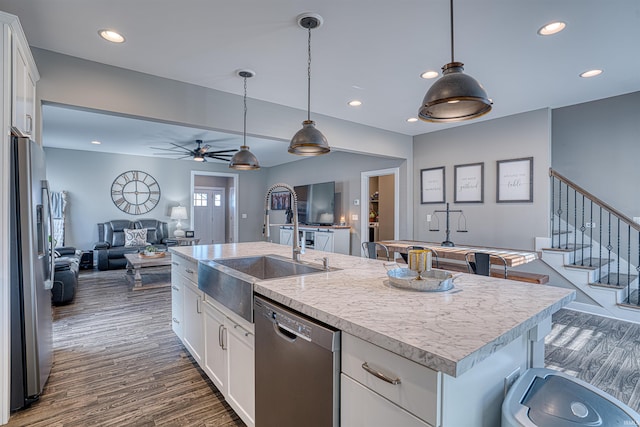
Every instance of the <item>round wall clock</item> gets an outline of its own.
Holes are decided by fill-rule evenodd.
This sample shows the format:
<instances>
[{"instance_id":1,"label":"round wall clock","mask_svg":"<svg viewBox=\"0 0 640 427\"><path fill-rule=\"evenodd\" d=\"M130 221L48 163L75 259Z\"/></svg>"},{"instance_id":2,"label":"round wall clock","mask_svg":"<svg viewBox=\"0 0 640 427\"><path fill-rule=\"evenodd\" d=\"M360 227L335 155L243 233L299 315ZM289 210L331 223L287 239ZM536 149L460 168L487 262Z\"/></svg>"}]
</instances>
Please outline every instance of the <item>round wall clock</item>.
<instances>
[{"instance_id":1,"label":"round wall clock","mask_svg":"<svg viewBox=\"0 0 640 427\"><path fill-rule=\"evenodd\" d=\"M160 188L158 183L152 176L145 172L136 170L131 170L121 173L113 182L111 188L111 196L114 203L119 209L128 214L137 215L145 214L155 208L159 201L160 197Z\"/></svg>"}]
</instances>

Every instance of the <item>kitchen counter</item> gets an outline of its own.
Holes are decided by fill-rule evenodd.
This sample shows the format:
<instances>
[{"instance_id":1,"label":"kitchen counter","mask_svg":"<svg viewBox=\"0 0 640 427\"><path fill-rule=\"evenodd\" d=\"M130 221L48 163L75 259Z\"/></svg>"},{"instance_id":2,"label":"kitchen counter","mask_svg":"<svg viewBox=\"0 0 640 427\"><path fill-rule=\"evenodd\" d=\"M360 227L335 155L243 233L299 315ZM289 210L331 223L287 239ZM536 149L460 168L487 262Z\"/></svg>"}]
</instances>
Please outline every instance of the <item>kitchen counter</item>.
<instances>
[{"instance_id":1,"label":"kitchen counter","mask_svg":"<svg viewBox=\"0 0 640 427\"><path fill-rule=\"evenodd\" d=\"M555 312L575 298L575 292L565 289L460 273L455 274L454 289L441 293L423 293L396 289L389 285L383 261L311 250L301 256L303 262L321 264L321 257L328 257L330 266L341 270L304 276L257 281L254 288L255 292L318 320L434 370L457 377L547 319ZM261 242L173 247L171 252L195 261L201 260L275 254L290 257L292 250L290 246Z\"/></svg>"}]
</instances>

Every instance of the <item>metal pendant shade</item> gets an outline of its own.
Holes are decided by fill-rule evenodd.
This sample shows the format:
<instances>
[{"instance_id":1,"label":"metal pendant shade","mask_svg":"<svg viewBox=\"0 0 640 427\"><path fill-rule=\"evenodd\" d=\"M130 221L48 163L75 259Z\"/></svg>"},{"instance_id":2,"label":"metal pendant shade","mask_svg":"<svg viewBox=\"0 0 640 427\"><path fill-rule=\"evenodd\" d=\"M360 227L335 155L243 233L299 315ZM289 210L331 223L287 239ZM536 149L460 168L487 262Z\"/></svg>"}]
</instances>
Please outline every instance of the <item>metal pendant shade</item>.
<instances>
[{"instance_id":1,"label":"metal pendant shade","mask_svg":"<svg viewBox=\"0 0 640 427\"><path fill-rule=\"evenodd\" d=\"M454 61L453 1L450 0L451 36L451 62L442 67L443 76L430 87L425 96L418 115L420 119L430 122L457 122L477 118L489 112L492 108L492 102L488 97L486 91L478 81L464 72L463 63Z\"/></svg>"},{"instance_id":2,"label":"metal pendant shade","mask_svg":"<svg viewBox=\"0 0 640 427\"><path fill-rule=\"evenodd\" d=\"M331 152L326 138L315 126L315 122L310 119L310 95L311 73L311 29L319 27L322 23L322 19L319 15L313 14L303 14L298 17L298 22L299 26L308 30L308 119L302 122L303 127L294 135L289 145L288 152L294 154L304 156L315 156L325 154Z\"/></svg>"},{"instance_id":3,"label":"metal pendant shade","mask_svg":"<svg viewBox=\"0 0 640 427\"><path fill-rule=\"evenodd\" d=\"M229 163L229 168L237 170L254 170L261 169L258 160L255 155L251 152L246 144L246 129L247 107L247 78L254 77L255 73L249 70L238 70L238 75L244 79L244 121L243 144L240 148L240 150L235 153Z\"/></svg>"}]
</instances>

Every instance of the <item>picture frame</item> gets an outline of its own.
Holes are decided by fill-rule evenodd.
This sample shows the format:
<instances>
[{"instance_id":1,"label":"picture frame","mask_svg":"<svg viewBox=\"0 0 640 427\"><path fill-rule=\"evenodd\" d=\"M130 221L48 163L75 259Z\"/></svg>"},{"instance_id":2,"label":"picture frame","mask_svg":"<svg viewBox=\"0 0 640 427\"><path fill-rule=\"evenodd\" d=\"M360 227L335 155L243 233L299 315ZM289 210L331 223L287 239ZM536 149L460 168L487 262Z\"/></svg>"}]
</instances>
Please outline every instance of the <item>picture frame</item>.
<instances>
[{"instance_id":1,"label":"picture frame","mask_svg":"<svg viewBox=\"0 0 640 427\"><path fill-rule=\"evenodd\" d=\"M431 168L421 169L420 174L421 179L420 184L421 204L428 204L445 203L445 166Z\"/></svg>"},{"instance_id":2,"label":"picture frame","mask_svg":"<svg viewBox=\"0 0 640 427\"><path fill-rule=\"evenodd\" d=\"M185 230L185 237L188 238L193 238L194 236L194 231L192 230Z\"/></svg>"},{"instance_id":3,"label":"picture frame","mask_svg":"<svg viewBox=\"0 0 640 427\"><path fill-rule=\"evenodd\" d=\"M484 203L484 162L476 163L458 165L454 165L454 203Z\"/></svg>"},{"instance_id":4,"label":"picture frame","mask_svg":"<svg viewBox=\"0 0 640 427\"><path fill-rule=\"evenodd\" d=\"M497 161L497 176L496 201L499 203L510 203L533 202L533 157L513 159Z\"/></svg>"},{"instance_id":5,"label":"picture frame","mask_svg":"<svg viewBox=\"0 0 640 427\"><path fill-rule=\"evenodd\" d=\"M291 205L291 193L288 191L281 191L279 192L272 192L271 197L271 203L270 210L286 210L290 209Z\"/></svg>"}]
</instances>

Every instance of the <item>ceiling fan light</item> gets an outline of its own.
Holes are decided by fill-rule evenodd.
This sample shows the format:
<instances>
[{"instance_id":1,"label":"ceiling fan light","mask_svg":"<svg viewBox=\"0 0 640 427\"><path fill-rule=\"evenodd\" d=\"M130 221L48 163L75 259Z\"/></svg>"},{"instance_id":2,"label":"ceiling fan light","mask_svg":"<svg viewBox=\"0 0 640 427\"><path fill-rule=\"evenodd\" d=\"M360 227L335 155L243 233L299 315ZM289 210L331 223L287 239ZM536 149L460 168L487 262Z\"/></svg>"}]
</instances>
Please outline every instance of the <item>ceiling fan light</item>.
<instances>
[{"instance_id":1,"label":"ceiling fan light","mask_svg":"<svg viewBox=\"0 0 640 427\"><path fill-rule=\"evenodd\" d=\"M248 146L244 145L240 146L240 150L235 153L229 163L229 168L237 170L255 170L260 169L259 163L255 155L250 151Z\"/></svg>"},{"instance_id":2,"label":"ceiling fan light","mask_svg":"<svg viewBox=\"0 0 640 427\"><path fill-rule=\"evenodd\" d=\"M457 62L450 62L443 67L443 76L430 87L425 96L419 112L419 118L424 121L433 122L457 122L477 118L492 110L492 102L488 97L486 91L478 81L463 72L463 63Z\"/></svg>"},{"instance_id":3,"label":"ceiling fan light","mask_svg":"<svg viewBox=\"0 0 640 427\"><path fill-rule=\"evenodd\" d=\"M303 126L293 137L290 143L288 150L289 153L304 156L315 156L325 154L331 152L326 138L315 126L315 122L311 120L306 120L302 122Z\"/></svg>"},{"instance_id":4,"label":"ceiling fan light","mask_svg":"<svg viewBox=\"0 0 640 427\"><path fill-rule=\"evenodd\" d=\"M204 156L202 153L198 152L194 154L193 160L197 162L204 162L205 160Z\"/></svg>"}]
</instances>

